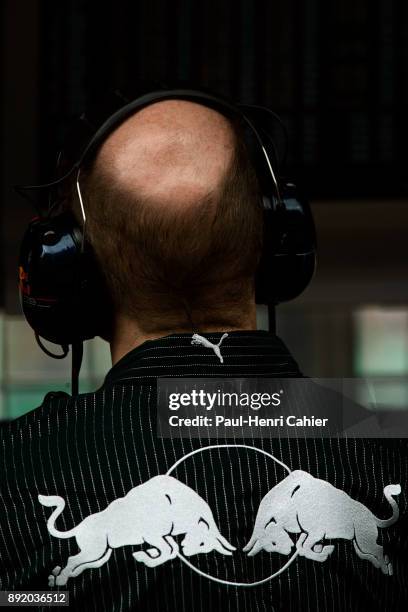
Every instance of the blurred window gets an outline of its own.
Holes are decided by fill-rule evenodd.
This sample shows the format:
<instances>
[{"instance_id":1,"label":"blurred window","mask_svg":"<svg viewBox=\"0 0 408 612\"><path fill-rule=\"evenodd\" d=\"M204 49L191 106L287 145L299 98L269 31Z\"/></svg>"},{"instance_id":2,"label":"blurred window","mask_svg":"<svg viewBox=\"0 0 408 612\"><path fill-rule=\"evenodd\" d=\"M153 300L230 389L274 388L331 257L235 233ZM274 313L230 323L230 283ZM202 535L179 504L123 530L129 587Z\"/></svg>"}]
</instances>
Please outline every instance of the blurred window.
<instances>
[{"instance_id":1,"label":"blurred window","mask_svg":"<svg viewBox=\"0 0 408 612\"><path fill-rule=\"evenodd\" d=\"M353 368L355 376L403 376L408 374L408 309L392 307L381 308L367 307L354 312L354 361Z\"/></svg>"},{"instance_id":2,"label":"blurred window","mask_svg":"<svg viewBox=\"0 0 408 612\"><path fill-rule=\"evenodd\" d=\"M368 397L359 397L360 401L366 405L373 403L381 410L391 410L406 409L408 402L408 309L399 307L366 307L354 312L354 360L353 367L355 376L367 378L368 384L363 388Z\"/></svg>"},{"instance_id":3,"label":"blurred window","mask_svg":"<svg viewBox=\"0 0 408 612\"><path fill-rule=\"evenodd\" d=\"M63 360L54 360L45 355L37 345L35 341L33 332L21 316L0 314L0 419L13 419L41 405L44 395L50 391L63 391L70 392L71 362L71 353ZM80 379L80 391L85 392L97 389L102 383L105 376L111 365L109 349L108 344L99 338L84 343L84 356ZM48 345L52 351L59 352L61 347L54 345Z\"/></svg>"}]
</instances>

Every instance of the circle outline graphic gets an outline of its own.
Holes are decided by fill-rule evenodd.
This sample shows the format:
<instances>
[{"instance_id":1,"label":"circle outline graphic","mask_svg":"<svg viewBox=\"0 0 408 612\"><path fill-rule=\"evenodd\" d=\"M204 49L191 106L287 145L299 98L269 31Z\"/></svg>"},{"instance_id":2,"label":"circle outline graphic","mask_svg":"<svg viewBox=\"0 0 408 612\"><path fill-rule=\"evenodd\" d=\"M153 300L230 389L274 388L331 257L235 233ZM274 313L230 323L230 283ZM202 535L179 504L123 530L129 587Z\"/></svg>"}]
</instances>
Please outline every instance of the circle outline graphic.
<instances>
[{"instance_id":1,"label":"circle outline graphic","mask_svg":"<svg viewBox=\"0 0 408 612\"><path fill-rule=\"evenodd\" d=\"M268 582L282 573L289 567L299 554L297 548L289 559L281 568L271 575L258 581L249 583L243 582L235 582L226 580L207 574L196 567L189 561L178 551L176 553L177 557L191 569L201 576L209 579L218 583L230 586L249 587L257 586L262 584ZM271 454L254 446L239 444L218 444L199 448L188 453L176 461L169 469L166 473L166 475L170 475L183 461L198 453L208 450L224 448L244 448L258 452L270 458L281 466L290 474L291 472L290 468L281 461L277 459Z\"/></svg>"}]
</instances>

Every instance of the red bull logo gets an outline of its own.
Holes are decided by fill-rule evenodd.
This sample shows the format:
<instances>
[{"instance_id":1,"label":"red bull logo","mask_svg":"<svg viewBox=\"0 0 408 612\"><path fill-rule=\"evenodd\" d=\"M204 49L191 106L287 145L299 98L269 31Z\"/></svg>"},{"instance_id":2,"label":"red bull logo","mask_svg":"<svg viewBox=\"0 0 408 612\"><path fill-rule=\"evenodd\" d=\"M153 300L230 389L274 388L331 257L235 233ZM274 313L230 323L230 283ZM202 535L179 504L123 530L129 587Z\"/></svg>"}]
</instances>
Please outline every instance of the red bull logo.
<instances>
[{"instance_id":1,"label":"red bull logo","mask_svg":"<svg viewBox=\"0 0 408 612\"><path fill-rule=\"evenodd\" d=\"M384 489L384 494L392 509L392 516L387 519L379 519L365 506L326 481L316 478L301 470L295 470L277 485L263 498L259 508L252 537L244 549L250 557L264 550L270 553L276 552L286 555L290 554L294 546L299 555L318 562L325 562L334 549L334 544L324 544L325 540L342 539L351 540L358 557L369 561L387 575L392 575L392 566L382 547L377 543L378 529L389 527L398 520L399 512L397 504L393 497L401 493L400 485L387 485ZM289 534L301 534L295 544Z\"/></svg>"},{"instance_id":2,"label":"red bull logo","mask_svg":"<svg viewBox=\"0 0 408 612\"><path fill-rule=\"evenodd\" d=\"M392 515L384 519L378 518L364 505L330 483L301 470L292 471L284 463L262 449L242 444L224 444L199 448L182 457L163 475L158 475L130 490L126 495L111 502L104 510L88 516L70 530L60 532L54 524L65 508L65 500L57 495L37 497L43 506L54 508L46 524L51 536L62 539L75 538L79 552L68 558L65 567L55 566L49 577L49 586L64 586L70 578L74 578L87 569L99 568L109 560L113 549L130 545L144 545L144 549L131 552L136 562L153 568L178 558L201 576L222 584L249 587L264 583L283 573L298 556L320 563L326 561L336 548L332 540L342 539L351 541L359 558L370 562L388 576L393 574L392 564L377 540L380 529L388 528L398 520L399 510L395 499L401 492L400 484L390 484L384 487L384 495L391 507ZM244 449L265 455L283 468L287 475L264 496L259 506L251 538L242 550L250 557L262 551L290 556L283 566L273 574L255 582L234 582L204 573L188 560L191 556L213 552L231 557L238 549L223 536L215 520L210 506L197 492L171 475L181 463L197 453L229 448Z\"/></svg>"},{"instance_id":3,"label":"red bull logo","mask_svg":"<svg viewBox=\"0 0 408 612\"><path fill-rule=\"evenodd\" d=\"M184 538L181 542L182 553L186 556L209 552L214 550L224 555L231 555L235 548L221 534L215 523L212 512L207 503L194 491L171 476L159 475L134 488L125 496L114 501L104 510L86 517L80 524L68 531L59 531L55 526L55 520L62 513L66 502L59 496L39 496L40 503L46 506L56 507L47 522L48 531L53 536L59 538L69 538L74 537L81 552L69 558L64 568L56 567L49 577L49 586L61 586L66 584L69 578L77 576L86 569L101 567L111 557L112 549L128 545L140 545L148 542L149 549L133 553L135 560L151 568L155 567L175 558L179 549L174 537L183 534Z\"/></svg>"}]
</instances>

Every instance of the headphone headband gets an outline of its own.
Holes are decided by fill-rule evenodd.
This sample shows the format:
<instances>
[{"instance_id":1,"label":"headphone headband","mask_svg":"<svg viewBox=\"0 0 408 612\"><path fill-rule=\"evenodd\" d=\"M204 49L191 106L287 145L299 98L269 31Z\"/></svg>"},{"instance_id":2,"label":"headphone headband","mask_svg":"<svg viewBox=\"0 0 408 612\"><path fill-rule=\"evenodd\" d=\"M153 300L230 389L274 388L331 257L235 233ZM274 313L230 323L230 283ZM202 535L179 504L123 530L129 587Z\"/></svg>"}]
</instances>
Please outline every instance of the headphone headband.
<instances>
[{"instance_id":1,"label":"headphone headband","mask_svg":"<svg viewBox=\"0 0 408 612\"><path fill-rule=\"evenodd\" d=\"M185 89L172 89L163 91L159 90L142 95L114 112L97 130L80 155L80 156L69 173L69 176L74 169L79 170L90 156L95 153L98 148L112 131L134 113L154 103L167 100L185 100L198 103L213 109L228 117L229 116L240 119L250 130L263 154L264 173L271 176L278 208L282 206L281 196L277 179L262 138L256 127L244 110L256 109L259 113L260 107L255 107L240 105L235 105L223 98L197 90ZM276 119L276 114L272 114Z\"/></svg>"},{"instance_id":2,"label":"headphone headband","mask_svg":"<svg viewBox=\"0 0 408 612\"><path fill-rule=\"evenodd\" d=\"M108 135L121 123L137 111L154 103L166 100L186 100L199 103L219 111L244 118L238 107L221 98L195 90L183 89L173 89L162 91L159 90L145 94L139 97L115 111L97 130L84 149L75 165L77 168L83 165L87 157L93 153Z\"/></svg>"},{"instance_id":3,"label":"headphone headband","mask_svg":"<svg viewBox=\"0 0 408 612\"><path fill-rule=\"evenodd\" d=\"M273 193L267 194L269 199L275 200L274 204L278 208L283 208L278 181L268 153L266 149L269 143L265 143L250 115L254 114L257 123L260 119L260 114L267 115L279 123L285 132L285 137L287 141L287 133L279 117L272 111L263 107L248 105L235 104L222 97L198 90L178 88L176 89L158 90L144 94L122 106L112 113L97 129L71 166L62 176L50 182L36 185L20 185L15 187L17 192L26 197L26 191L34 190L49 189L56 187L61 184L84 165L88 158L92 156L111 132L130 116L139 110L157 102L168 100L186 100L198 103L213 109L228 117L234 117L240 120L242 124L248 127L257 144L258 150L262 152L257 161L258 171L258 176L271 177L273 186ZM271 203L266 203L266 207L271 207ZM261 173L259 166L263 166ZM268 177L264 182L268 184ZM81 119L85 119L84 114Z\"/></svg>"}]
</instances>

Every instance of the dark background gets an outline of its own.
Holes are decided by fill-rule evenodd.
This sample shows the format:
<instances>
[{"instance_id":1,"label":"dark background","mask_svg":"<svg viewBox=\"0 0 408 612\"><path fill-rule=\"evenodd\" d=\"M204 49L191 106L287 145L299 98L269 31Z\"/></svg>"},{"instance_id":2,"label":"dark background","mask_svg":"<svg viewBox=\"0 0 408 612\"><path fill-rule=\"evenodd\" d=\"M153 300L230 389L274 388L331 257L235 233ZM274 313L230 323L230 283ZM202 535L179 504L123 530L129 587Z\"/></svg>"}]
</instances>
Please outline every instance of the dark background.
<instances>
[{"instance_id":1,"label":"dark background","mask_svg":"<svg viewBox=\"0 0 408 612\"><path fill-rule=\"evenodd\" d=\"M145 82L171 84L178 79L206 86L242 102L265 104L279 113L289 129L291 147L287 174L299 182L309 196L317 224L320 268L311 286L299 300L277 311L281 333L302 360L321 374L353 374L354 314L359 309L373 306L405 308L408 299L407 288L408 187L406 146L408 127L408 3L404 0L290 0L257 2L253 0L223 0L201 3L192 0L113 2L2 1L2 84L1 135L3 162L1 211L1 302L7 313L19 313L15 271L18 247L26 223L33 213L29 206L12 192L11 184L52 179L57 151L61 147L68 122L96 97L114 88L132 89Z\"/></svg>"},{"instance_id":2,"label":"dark background","mask_svg":"<svg viewBox=\"0 0 408 612\"><path fill-rule=\"evenodd\" d=\"M109 3L37 1L25 2L4 2L6 37L4 60L8 69L5 100L10 120L21 119L18 112L31 110L40 169L43 173L61 143L68 119L80 113L92 97L118 87L134 87L145 81L169 83L179 79L196 82L244 102L265 104L275 110L283 117L291 136L290 167L306 185L311 197L400 196L408 193L408 182L405 171L408 91L408 5L406 1L288 0L284 1L224 0L202 3L189 0L139 0Z\"/></svg>"}]
</instances>

